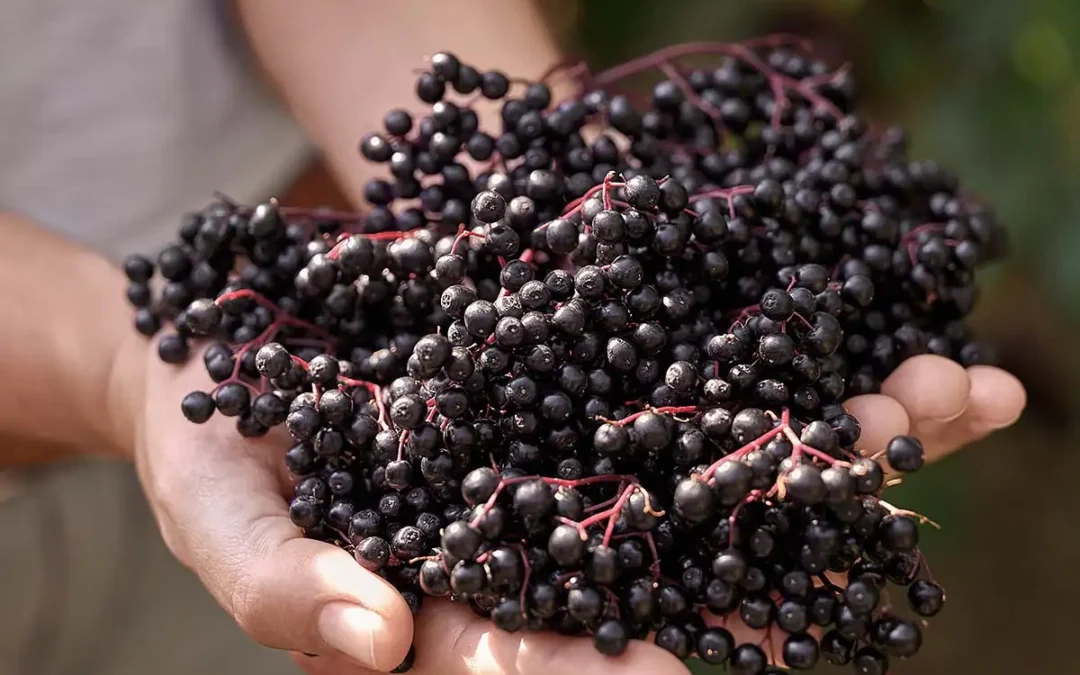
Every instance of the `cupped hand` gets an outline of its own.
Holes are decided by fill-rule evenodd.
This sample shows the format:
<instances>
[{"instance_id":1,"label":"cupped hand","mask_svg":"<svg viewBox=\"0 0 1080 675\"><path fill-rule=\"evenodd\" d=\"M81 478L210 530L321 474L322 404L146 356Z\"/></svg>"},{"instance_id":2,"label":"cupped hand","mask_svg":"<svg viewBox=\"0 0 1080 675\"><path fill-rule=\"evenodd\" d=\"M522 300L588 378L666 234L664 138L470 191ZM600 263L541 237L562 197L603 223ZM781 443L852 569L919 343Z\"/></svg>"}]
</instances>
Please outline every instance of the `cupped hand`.
<instances>
[{"instance_id":1,"label":"cupped hand","mask_svg":"<svg viewBox=\"0 0 1080 675\"><path fill-rule=\"evenodd\" d=\"M923 441L928 461L937 460L965 445L1016 422L1026 403L1025 390L1015 377L998 368L978 366L965 369L954 362L935 356L919 356L906 361L884 383L881 394L858 396L846 402L847 408L863 423L863 433L859 448L869 455L881 449L896 435L913 434ZM411 673L415 675L539 675L568 672L578 675L667 675L687 672L684 665L667 652L651 643L635 640L621 657L605 657L594 649L591 639L564 637L553 633L503 632L465 607L442 600L427 600L415 624L416 659ZM309 675L367 675L373 671L339 656L296 656L297 661ZM761 641L762 634L741 626L734 616L726 624L739 641Z\"/></svg>"},{"instance_id":2,"label":"cupped hand","mask_svg":"<svg viewBox=\"0 0 1080 675\"><path fill-rule=\"evenodd\" d=\"M337 657L376 670L387 671L397 666L407 654L413 635L412 617L406 603L389 583L362 568L349 553L329 544L307 539L289 519L285 497L292 489L282 460L287 435L249 440L239 437L234 420L217 414L204 425L190 424L180 413L179 403L187 393L212 387L198 354L183 368L162 364L151 349L145 373L144 398L135 455L137 469L167 545L180 561L192 569L223 607L253 639L268 647Z\"/></svg>"}]
</instances>

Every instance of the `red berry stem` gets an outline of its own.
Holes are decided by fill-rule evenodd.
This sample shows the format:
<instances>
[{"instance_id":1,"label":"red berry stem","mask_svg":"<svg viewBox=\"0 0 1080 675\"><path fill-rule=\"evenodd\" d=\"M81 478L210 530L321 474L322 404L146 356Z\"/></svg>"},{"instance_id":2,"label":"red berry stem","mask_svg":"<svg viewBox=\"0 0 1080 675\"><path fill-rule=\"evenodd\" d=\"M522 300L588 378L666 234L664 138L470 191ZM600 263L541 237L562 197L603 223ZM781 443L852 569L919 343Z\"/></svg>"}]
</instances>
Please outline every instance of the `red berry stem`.
<instances>
[{"instance_id":1,"label":"red berry stem","mask_svg":"<svg viewBox=\"0 0 1080 675\"><path fill-rule=\"evenodd\" d=\"M611 188L623 185L626 183L614 183L613 178L617 175L615 171L609 171L605 176L605 177L601 184L601 192L604 209L612 209L612 199L610 193Z\"/></svg>"},{"instance_id":2,"label":"red berry stem","mask_svg":"<svg viewBox=\"0 0 1080 675\"><path fill-rule=\"evenodd\" d=\"M397 460L400 461L404 458L404 451L407 440L411 434L411 430L407 429L400 434L397 456ZM426 418L426 422L431 422L436 416L438 412L436 407L434 398L432 398L427 401L428 411Z\"/></svg>"},{"instance_id":3,"label":"red berry stem","mask_svg":"<svg viewBox=\"0 0 1080 675\"><path fill-rule=\"evenodd\" d=\"M243 357L250 351L261 347L275 338L283 325L291 325L311 330L322 330L315 326L289 315L263 296L247 288L220 295L217 304L225 300L243 297L251 297L258 303L270 309L275 315L275 320L253 340L233 347L234 366L230 377L217 384L211 393L216 393L224 384L238 383L246 387L255 395L265 392L265 378L261 378L264 385L260 388L244 380L240 374ZM320 347L333 347L328 335L326 340L306 340L302 338L290 338L286 341L296 343L307 342ZM307 364L300 360L301 364L306 370ZM299 360L294 355L293 360Z\"/></svg>"},{"instance_id":4,"label":"red berry stem","mask_svg":"<svg viewBox=\"0 0 1080 675\"><path fill-rule=\"evenodd\" d=\"M708 467L699 477L702 480L709 480L722 463L729 461L736 461L744 457L751 452L762 447L762 445L783 432L784 427L788 425L790 417L790 412L786 409L782 412L781 424L753 440L747 443L733 452L721 458Z\"/></svg>"},{"instance_id":5,"label":"red berry stem","mask_svg":"<svg viewBox=\"0 0 1080 675\"><path fill-rule=\"evenodd\" d=\"M616 496L584 509L584 513L591 514L606 509L618 501L618 494ZM620 492L625 486L620 485Z\"/></svg>"},{"instance_id":6,"label":"red berry stem","mask_svg":"<svg viewBox=\"0 0 1080 675\"><path fill-rule=\"evenodd\" d=\"M568 218L576 214L582 210L586 201L597 193L601 193L613 187L620 187L624 186L624 182L616 182L611 180L614 176L616 172L609 172L605 177L604 181L597 185L590 188L580 197L572 201L567 205L562 214L561 218Z\"/></svg>"},{"instance_id":7,"label":"red berry stem","mask_svg":"<svg viewBox=\"0 0 1080 675\"><path fill-rule=\"evenodd\" d=\"M793 446L793 452L792 457L793 461L798 460L801 455L805 454L824 462L830 466L837 464L839 460L817 449L803 443L801 441L790 426L786 424L782 424L781 428Z\"/></svg>"},{"instance_id":8,"label":"red berry stem","mask_svg":"<svg viewBox=\"0 0 1080 675\"><path fill-rule=\"evenodd\" d=\"M766 496L765 492L756 488L750 492L742 501L733 508L732 512L728 518L729 528L729 547L734 547L735 525L738 515L746 505Z\"/></svg>"},{"instance_id":9,"label":"red berry stem","mask_svg":"<svg viewBox=\"0 0 1080 675\"><path fill-rule=\"evenodd\" d=\"M901 243L907 244L915 240L917 237L926 232L941 233L945 230L945 225L941 223L935 223L923 223L913 228L901 237Z\"/></svg>"},{"instance_id":10,"label":"red berry stem","mask_svg":"<svg viewBox=\"0 0 1080 675\"><path fill-rule=\"evenodd\" d=\"M241 375L241 370L242 360L245 354L253 347L252 343L248 343L241 346L233 355L233 368L230 376L216 385L211 392L212 395L216 394L224 385L235 383L246 387L254 396L263 393L261 389L243 379Z\"/></svg>"},{"instance_id":11,"label":"red berry stem","mask_svg":"<svg viewBox=\"0 0 1080 675\"><path fill-rule=\"evenodd\" d=\"M479 513L471 521L472 526L477 526L481 520L495 505L500 495L508 486L535 480L540 480L551 486L575 488L587 485L606 483L632 483L636 485L638 478L631 476L613 474L596 476L573 480L563 479L533 475L508 478L500 478L500 482Z\"/></svg>"},{"instance_id":12,"label":"red berry stem","mask_svg":"<svg viewBox=\"0 0 1080 675\"><path fill-rule=\"evenodd\" d=\"M528 618L527 603L527 592L532 573L532 570L526 550L522 544L512 544L511 547L517 550L522 560L523 570L522 582L519 597L519 603L523 617Z\"/></svg>"},{"instance_id":13,"label":"red berry stem","mask_svg":"<svg viewBox=\"0 0 1080 675\"><path fill-rule=\"evenodd\" d=\"M401 231L393 231L365 234L350 234L343 237L339 237L339 241L327 252L326 256L330 259L336 259L339 257L341 248L350 237L359 237L372 241L395 241L415 236L420 233L427 231L427 228L418 228L416 229Z\"/></svg>"},{"instance_id":14,"label":"red berry stem","mask_svg":"<svg viewBox=\"0 0 1080 675\"><path fill-rule=\"evenodd\" d=\"M382 389L379 385L365 381L351 378L338 374L337 379L340 388L358 388L367 390L370 394L376 405L378 412L378 421L382 429L389 429L390 427L388 422L389 418L382 397ZM306 371L310 368L308 362L301 358L295 355L291 355L292 360Z\"/></svg>"},{"instance_id":15,"label":"red berry stem","mask_svg":"<svg viewBox=\"0 0 1080 675\"><path fill-rule=\"evenodd\" d=\"M719 129L721 136L720 144L725 143L729 135L728 131L722 120L720 110L699 95L693 88L681 71L672 62L665 60L656 65L663 75L672 81L684 95L687 102L701 110L712 119Z\"/></svg>"},{"instance_id":16,"label":"red berry stem","mask_svg":"<svg viewBox=\"0 0 1080 675\"><path fill-rule=\"evenodd\" d=\"M564 72L572 76L588 75L588 68L587 64L579 59L570 58L555 63L542 73L538 79L541 82L548 82L557 75Z\"/></svg>"},{"instance_id":17,"label":"red berry stem","mask_svg":"<svg viewBox=\"0 0 1080 675\"><path fill-rule=\"evenodd\" d=\"M625 426L633 422L648 413L665 414L672 414L670 415L698 413L702 409L698 406L668 406L656 408L646 406L644 410L632 414L620 420L612 420L602 419L600 420L617 426Z\"/></svg>"},{"instance_id":18,"label":"red berry stem","mask_svg":"<svg viewBox=\"0 0 1080 675\"><path fill-rule=\"evenodd\" d=\"M839 76L847 74L852 70L852 63L846 63L835 70L830 72L809 76L802 78L801 82L807 86L814 87L829 83L836 79ZM871 130L872 135L877 136L880 130Z\"/></svg>"},{"instance_id":19,"label":"red berry stem","mask_svg":"<svg viewBox=\"0 0 1080 675\"><path fill-rule=\"evenodd\" d=\"M823 82L819 77L808 82L779 73L767 64L753 49L767 46L760 43L733 43L695 42L664 48L601 72L590 78L591 85L602 87L656 67L678 84L678 79L672 76L673 69L677 75L673 60L691 56L725 55L745 63L766 77L775 102L770 126L777 130L781 129L781 115L789 103L788 92L799 95L814 107L819 108L838 120L844 118L844 113L833 103L813 88ZM710 114L705 108L701 108L705 113Z\"/></svg>"},{"instance_id":20,"label":"red berry stem","mask_svg":"<svg viewBox=\"0 0 1080 675\"><path fill-rule=\"evenodd\" d=\"M603 546L609 545L616 523L619 514L632 495L639 489L639 485L633 484L624 489L618 501L606 513L607 524L602 541ZM594 519L599 522L605 514L601 513L591 516L581 523L583 527L587 527Z\"/></svg>"},{"instance_id":21,"label":"red berry stem","mask_svg":"<svg viewBox=\"0 0 1080 675\"><path fill-rule=\"evenodd\" d=\"M918 557L919 565L912 577L912 579L917 578L921 572L925 572L927 580L936 583L928 561L920 548L916 548L915 551Z\"/></svg>"},{"instance_id":22,"label":"red berry stem","mask_svg":"<svg viewBox=\"0 0 1080 675\"><path fill-rule=\"evenodd\" d=\"M263 335L274 329L272 335L276 334L276 330L285 325L300 328L318 336L332 345L335 341L334 337L328 333L325 329L298 318L286 312L265 296L251 289L240 289L219 295L215 302L219 306L230 300L236 299L247 298L268 309L274 314L275 320ZM263 344L271 338L264 338L264 342L259 345Z\"/></svg>"},{"instance_id":23,"label":"red berry stem","mask_svg":"<svg viewBox=\"0 0 1080 675\"><path fill-rule=\"evenodd\" d=\"M453 243L452 243L450 252L453 254L457 254L459 245L466 239L471 237L480 239L481 240L485 240L487 236L482 233L465 229L463 225L459 230L459 231Z\"/></svg>"},{"instance_id":24,"label":"red berry stem","mask_svg":"<svg viewBox=\"0 0 1080 675\"><path fill-rule=\"evenodd\" d=\"M733 198L739 195L752 194L756 187L749 185L741 185L728 188L720 188L707 190L703 192L697 193L690 197L690 202L712 198L721 198L728 200L729 218L735 218L736 216Z\"/></svg>"}]
</instances>

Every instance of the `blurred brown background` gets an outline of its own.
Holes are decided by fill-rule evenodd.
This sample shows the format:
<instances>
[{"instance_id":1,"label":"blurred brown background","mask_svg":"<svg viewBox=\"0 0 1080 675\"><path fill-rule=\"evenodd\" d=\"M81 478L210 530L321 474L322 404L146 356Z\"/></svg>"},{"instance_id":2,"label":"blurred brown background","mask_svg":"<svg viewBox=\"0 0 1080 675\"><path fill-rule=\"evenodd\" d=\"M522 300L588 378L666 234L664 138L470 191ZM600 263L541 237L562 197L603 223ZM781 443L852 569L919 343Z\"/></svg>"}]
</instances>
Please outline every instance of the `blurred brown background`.
<instances>
[{"instance_id":1,"label":"blurred brown background","mask_svg":"<svg viewBox=\"0 0 1080 675\"><path fill-rule=\"evenodd\" d=\"M1030 390L1030 407L1021 423L927 470L897 490L893 501L931 516L943 530L924 529L924 547L937 578L949 591L949 606L927 631L924 651L914 662L894 664L894 673L1008 675L1031 672L1080 673L1072 651L1080 620L1070 609L1080 603L1080 538L1074 525L1080 517L1080 444L1073 414L1080 402L1080 387L1074 386L1079 361L1072 331L1080 313L1080 0L591 0L539 0L568 50L598 69L667 45L692 40L734 41L777 31L810 36L837 65L851 60L857 74L865 112L879 121L904 125L908 131L913 157L937 159L955 171L971 189L989 199L1011 230L1015 250L1011 262L983 274L983 296L976 322L983 337L997 348L1001 364L1018 375ZM314 172L282 201L295 205L340 203L324 173ZM847 672L824 666L821 672Z\"/></svg>"}]
</instances>

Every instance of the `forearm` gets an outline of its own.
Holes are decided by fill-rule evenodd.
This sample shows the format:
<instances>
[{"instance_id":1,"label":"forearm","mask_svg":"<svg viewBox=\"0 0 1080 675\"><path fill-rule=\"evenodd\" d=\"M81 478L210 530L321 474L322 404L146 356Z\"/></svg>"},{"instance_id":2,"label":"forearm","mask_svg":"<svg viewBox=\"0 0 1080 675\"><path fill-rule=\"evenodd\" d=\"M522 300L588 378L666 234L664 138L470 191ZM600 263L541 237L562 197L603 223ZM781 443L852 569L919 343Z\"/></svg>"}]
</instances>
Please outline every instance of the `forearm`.
<instances>
[{"instance_id":1,"label":"forearm","mask_svg":"<svg viewBox=\"0 0 1080 675\"><path fill-rule=\"evenodd\" d=\"M240 16L260 62L292 110L324 152L342 186L355 203L361 202L364 181L383 167L373 167L359 157L356 144L365 133L381 128L381 118L390 108L422 109L413 90L414 70L424 66L424 57L445 49L479 68L497 68L513 76L536 77L559 58L557 47L532 3L522 0L405 0L383 3L360 0L236 0Z\"/></svg>"},{"instance_id":2,"label":"forearm","mask_svg":"<svg viewBox=\"0 0 1080 675\"><path fill-rule=\"evenodd\" d=\"M0 465L40 461L57 456L63 447L96 454L118 455L134 435L126 398L140 382L141 354L144 350L135 338L124 296L125 281L121 272L100 257L25 220L9 214L0 214L0 290L0 313L5 327L0 332L0 366L4 386L0 387L0 439Z\"/></svg>"}]
</instances>

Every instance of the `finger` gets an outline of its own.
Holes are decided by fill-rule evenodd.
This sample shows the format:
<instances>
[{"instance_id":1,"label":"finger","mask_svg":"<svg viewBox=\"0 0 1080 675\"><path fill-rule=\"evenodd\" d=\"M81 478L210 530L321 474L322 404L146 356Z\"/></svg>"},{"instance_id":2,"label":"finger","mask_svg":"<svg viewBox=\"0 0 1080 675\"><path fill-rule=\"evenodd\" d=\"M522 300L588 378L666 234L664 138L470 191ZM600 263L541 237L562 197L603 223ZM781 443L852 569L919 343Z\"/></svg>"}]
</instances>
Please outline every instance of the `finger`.
<instances>
[{"instance_id":1,"label":"finger","mask_svg":"<svg viewBox=\"0 0 1080 675\"><path fill-rule=\"evenodd\" d=\"M907 412L911 425L911 433L927 442L945 429L948 424L961 416L968 406L971 382L967 372L957 362L935 355L920 355L904 361L883 383L881 393L897 400Z\"/></svg>"},{"instance_id":2,"label":"finger","mask_svg":"<svg viewBox=\"0 0 1080 675\"><path fill-rule=\"evenodd\" d=\"M194 570L213 595L254 640L271 647L311 653L341 652L373 668L392 669L402 662L411 640L412 622L408 606L388 582L364 570L345 550L304 537L289 519L275 466L281 450L272 443L237 439L230 419L217 417L198 427L184 422L172 429L155 429L141 466L144 480L156 503L169 546ZM176 397L155 396L148 404L148 420L169 420L178 416L174 404ZM187 392L199 386L187 381L188 374L175 374L175 384Z\"/></svg>"},{"instance_id":3,"label":"finger","mask_svg":"<svg viewBox=\"0 0 1080 675\"><path fill-rule=\"evenodd\" d=\"M845 402L845 409L860 422L862 429L857 446L864 454L871 455L882 449L895 436L909 433L910 421L906 410L898 401L888 396L877 394L868 394L855 397Z\"/></svg>"},{"instance_id":4,"label":"finger","mask_svg":"<svg viewBox=\"0 0 1080 675\"><path fill-rule=\"evenodd\" d=\"M968 369L968 374L972 384L969 406L964 419L976 432L984 434L1010 426L1018 421L1027 403L1027 395L1023 384L1012 374L998 368L986 366L974 366Z\"/></svg>"},{"instance_id":5,"label":"finger","mask_svg":"<svg viewBox=\"0 0 1080 675\"><path fill-rule=\"evenodd\" d=\"M411 637L411 618L407 605L387 582L361 568L349 553L329 544L304 538L287 517L280 497L266 489L244 491L241 480L225 466L222 474L232 481L227 485L214 486L215 477L208 477L207 496L175 514L192 554L194 568L208 588L254 640L271 647L316 653L338 650L373 668L393 668L405 657ZM260 481L249 478L248 488Z\"/></svg>"},{"instance_id":6,"label":"finger","mask_svg":"<svg viewBox=\"0 0 1080 675\"><path fill-rule=\"evenodd\" d=\"M281 498L272 491L272 476L238 475L227 463L215 474L203 476L203 495L171 513L191 553L193 567L211 592L254 640L271 647L316 653L338 650L373 668L393 668L405 657L411 637L411 618L407 605L387 582L361 568L348 552L323 542L305 539L288 518Z\"/></svg>"},{"instance_id":7,"label":"finger","mask_svg":"<svg viewBox=\"0 0 1080 675\"><path fill-rule=\"evenodd\" d=\"M932 462L961 447L984 437L992 432L1012 425L1018 420L1026 404L1026 390L1016 377L1001 369L987 366L973 366L967 372L971 385L968 403L963 415L950 424L926 444L927 459Z\"/></svg>"},{"instance_id":8,"label":"finger","mask_svg":"<svg viewBox=\"0 0 1080 675\"><path fill-rule=\"evenodd\" d=\"M547 675L553 673L572 673L580 675L684 675L687 671L685 665L669 653L654 645L640 640L632 640L624 653L616 657L605 656L596 650L591 639L586 637L568 637L549 632L522 631L510 633L496 629L487 618L477 616L468 608L445 601L435 601L425 604L416 625L416 659L414 667L417 673L445 675Z\"/></svg>"}]
</instances>

